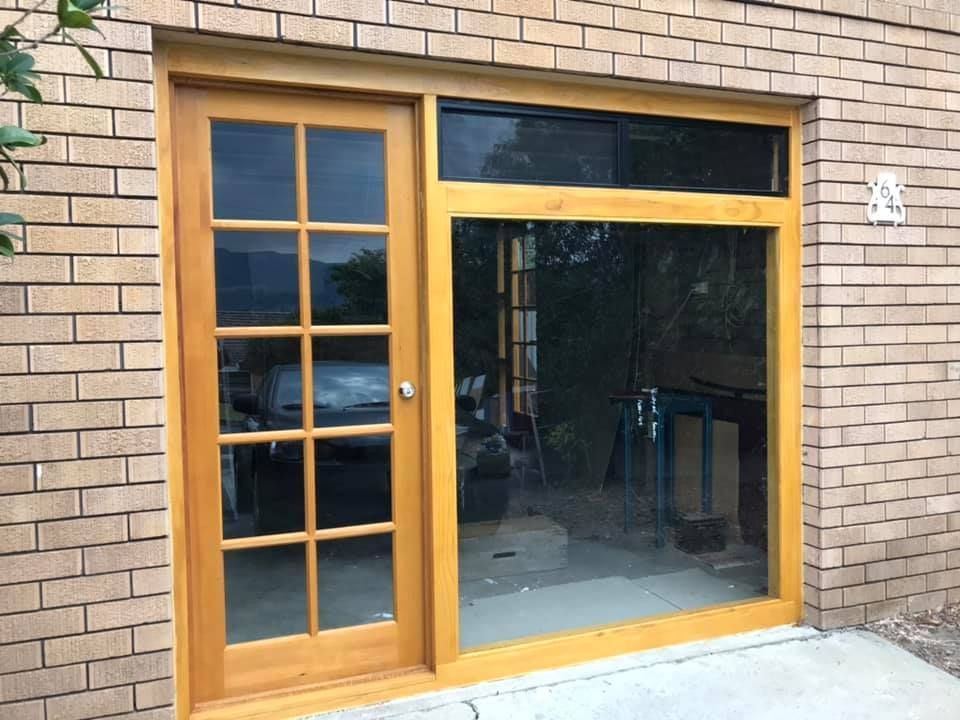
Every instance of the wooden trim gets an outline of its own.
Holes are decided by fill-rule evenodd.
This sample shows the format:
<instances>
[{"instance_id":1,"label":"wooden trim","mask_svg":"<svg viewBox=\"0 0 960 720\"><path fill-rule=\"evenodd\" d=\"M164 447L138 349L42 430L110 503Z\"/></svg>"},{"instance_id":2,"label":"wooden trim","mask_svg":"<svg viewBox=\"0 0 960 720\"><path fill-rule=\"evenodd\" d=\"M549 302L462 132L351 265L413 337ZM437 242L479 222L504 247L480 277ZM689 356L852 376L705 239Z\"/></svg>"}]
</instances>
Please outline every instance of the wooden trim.
<instances>
[{"instance_id":1,"label":"wooden trim","mask_svg":"<svg viewBox=\"0 0 960 720\"><path fill-rule=\"evenodd\" d=\"M465 65L441 67L425 59L417 59L415 64L382 57L373 62L358 53L336 55L313 48L305 54L242 50L243 62L237 62L238 53L210 46L169 44L170 72L184 78L261 84L271 86L356 91L404 96L412 98L432 96L561 107L623 113L684 117L745 123L791 126L793 107L788 100L757 102L688 91L684 94L653 91L629 80L588 79L555 73L513 71L503 68L485 72Z\"/></svg>"},{"instance_id":2,"label":"wooden trim","mask_svg":"<svg viewBox=\"0 0 960 720\"><path fill-rule=\"evenodd\" d=\"M443 182L448 213L460 217L529 220L568 220L716 225L778 227L787 220L790 203L786 198L612 188L590 188L451 182Z\"/></svg>"},{"instance_id":3,"label":"wooden trim","mask_svg":"<svg viewBox=\"0 0 960 720\"><path fill-rule=\"evenodd\" d=\"M314 532L314 539L320 541L364 537L394 532L397 528L394 522L383 522L371 524L319 529Z\"/></svg>"},{"instance_id":4,"label":"wooden trim","mask_svg":"<svg viewBox=\"0 0 960 720\"><path fill-rule=\"evenodd\" d=\"M305 55L245 51L242 64L233 53L209 47L170 45L157 49L158 127L169 458L173 544L178 718L204 720L261 719L317 712L707 637L797 621L803 608L800 526L800 222L802 167L799 111L784 105L652 92L618 81L589 82L551 76L438 68L419 58L414 65L376 63L354 57L317 60L322 51ZM234 701L205 702L196 680L207 668L191 667L186 627L197 615L186 594L188 558L181 416L183 395L178 284L173 223L176 215L170 74L187 84L199 81L257 83L306 94L340 90L405 97L419 102L418 156L421 196L421 293L407 293L409 302L422 302L423 349L421 371L424 426L432 429L417 452L426 472L425 554L427 622L419 627L427 643L426 659L436 673L414 667L405 672L327 683L299 692L282 692ZM630 624L590 629L461 654L459 649L456 505L453 372L450 344L453 330L450 222L456 216L565 220L679 223L769 227L779 234L771 245L770 281L775 287L776 336L771 339L770 363L777 371L773 400L777 418L770 437L778 446L770 477L778 479L775 516L771 518L771 556L776 555L779 576L771 576L779 598L654 618ZM789 198L721 195L627 189L565 188L438 181L437 96L778 125L791 128L791 173ZM390 334L393 326L316 328L303 319L299 327L216 328L215 337L283 337L316 335ZM214 222L213 227L227 229L387 233L396 224L343 227L299 220L291 223ZM313 430L311 438L395 433L394 424ZM255 665L263 647L256 643L229 647L236 663ZM287 437L271 433L269 438L237 434L219 436L218 443L241 444ZM280 116L272 99L250 111L253 118L268 120ZM328 538L328 530L290 534L294 543ZM321 635L289 638L294 655ZM224 547L246 547L247 539L221 541ZM350 527L329 532L350 533Z\"/></svg>"},{"instance_id":5,"label":"wooden trim","mask_svg":"<svg viewBox=\"0 0 960 720\"><path fill-rule=\"evenodd\" d=\"M221 550L239 550L270 547L302 543L306 542L310 536L307 532L292 532L269 535L258 535L221 540Z\"/></svg>"}]
</instances>

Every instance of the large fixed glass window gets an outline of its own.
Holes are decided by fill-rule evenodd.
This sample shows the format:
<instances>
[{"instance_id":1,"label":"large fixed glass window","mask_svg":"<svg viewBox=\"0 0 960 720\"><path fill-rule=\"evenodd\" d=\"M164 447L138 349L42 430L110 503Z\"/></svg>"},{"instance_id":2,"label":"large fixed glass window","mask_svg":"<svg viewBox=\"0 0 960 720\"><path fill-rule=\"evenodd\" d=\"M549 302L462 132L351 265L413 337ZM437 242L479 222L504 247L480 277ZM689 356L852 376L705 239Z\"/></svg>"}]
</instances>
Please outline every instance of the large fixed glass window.
<instances>
[{"instance_id":1,"label":"large fixed glass window","mask_svg":"<svg viewBox=\"0 0 960 720\"><path fill-rule=\"evenodd\" d=\"M630 115L611 115L547 108L448 101L441 106L440 136L440 176L447 180L624 187L785 196L788 192L788 135L787 128L682 118Z\"/></svg>"},{"instance_id":2,"label":"large fixed glass window","mask_svg":"<svg viewBox=\"0 0 960 720\"><path fill-rule=\"evenodd\" d=\"M460 219L453 222L454 327L460 591L460 640L464 648L768 596L768 518L773 507L768 494L767 375L767 270L775 240L767 229L631 223Z\"/></svg>"}]
</instances>

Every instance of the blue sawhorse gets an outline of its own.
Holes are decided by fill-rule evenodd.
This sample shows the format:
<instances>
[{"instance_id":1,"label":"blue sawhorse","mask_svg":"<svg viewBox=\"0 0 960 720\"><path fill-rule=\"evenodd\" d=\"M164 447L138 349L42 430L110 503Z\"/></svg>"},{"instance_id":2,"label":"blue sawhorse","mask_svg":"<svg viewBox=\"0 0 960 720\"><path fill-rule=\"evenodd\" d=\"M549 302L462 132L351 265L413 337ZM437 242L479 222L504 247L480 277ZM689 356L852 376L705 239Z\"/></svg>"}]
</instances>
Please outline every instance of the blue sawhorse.
<instances>
[{"instance_id":1,"label":"blue sawhorse","mask_svg":"<svg viewBox=\"0 0 960 720\"><path fill-rule=\"evenodd\" d=\"M676 436L675 419L677 415L690 415L702 417L702 443L701 508L703 512L712 512L713 424L713 411L711 399L701 396L660 391L657 396L657 405L659 416L655 445L656 451L656 512L655 545L659 548L665 545L667 523L674 511ZM633 514L633 437L635 425L636 402L641 399L645 405L649 405L649 395L611 396L611 400L621 404L624 442L624 533L628 532L632 524ZM647 423L656 421L648 418Z\"/></svg>"}]
</instances>

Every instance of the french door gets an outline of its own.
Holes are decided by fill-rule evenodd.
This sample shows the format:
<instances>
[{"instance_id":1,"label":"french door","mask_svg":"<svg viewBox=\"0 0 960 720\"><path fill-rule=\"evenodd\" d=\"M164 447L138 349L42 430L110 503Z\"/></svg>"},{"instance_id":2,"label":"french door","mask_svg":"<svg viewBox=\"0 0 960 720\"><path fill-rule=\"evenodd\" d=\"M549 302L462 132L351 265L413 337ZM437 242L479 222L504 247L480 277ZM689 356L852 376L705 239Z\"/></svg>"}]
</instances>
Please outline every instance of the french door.
<instances>
[{"instance_id":1,"label":"french door","mask_svg":"<svg viewBox=\"0 0 960 720\"><path fill-rule=\"evenodd\" d=\"M301 94L181 86L175 97L177 240L183 355L192 696L199 703L298 685L419 666L424 663L420 357L414 116L412 106Z\"/></svg>"}]
</instances>

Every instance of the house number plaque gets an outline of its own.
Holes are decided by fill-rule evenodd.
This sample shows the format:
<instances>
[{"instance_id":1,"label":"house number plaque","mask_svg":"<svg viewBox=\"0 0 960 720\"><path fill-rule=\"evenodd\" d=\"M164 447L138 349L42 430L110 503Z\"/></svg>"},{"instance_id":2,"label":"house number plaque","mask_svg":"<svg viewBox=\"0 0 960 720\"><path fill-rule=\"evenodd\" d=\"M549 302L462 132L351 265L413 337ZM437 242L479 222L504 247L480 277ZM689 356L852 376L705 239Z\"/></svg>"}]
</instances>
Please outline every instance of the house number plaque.
<instances>
[{"instance_id":1,"label":"house number plaque","mask_svg":"<svg viewBox=\"0 0 960 720\"><path fill-rule=\"evenodd\" d=\"M872 196L869 203L867 213L868 220L874 225L885 224L901 225L905 223L905 208L902 197L905 187L899 184L895 173L879 173L876 180L868 185L872 192Z\"/></svg>"}]
</instances>

